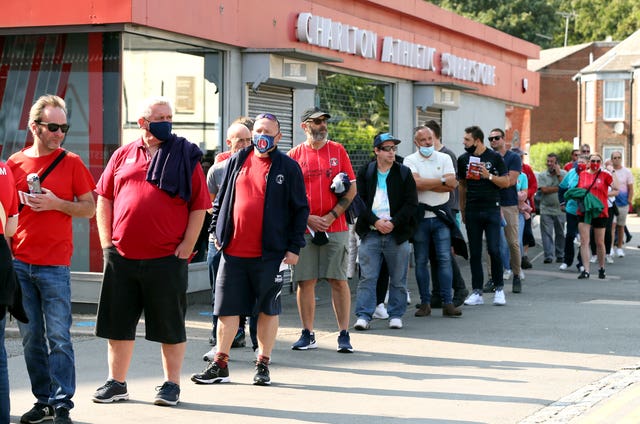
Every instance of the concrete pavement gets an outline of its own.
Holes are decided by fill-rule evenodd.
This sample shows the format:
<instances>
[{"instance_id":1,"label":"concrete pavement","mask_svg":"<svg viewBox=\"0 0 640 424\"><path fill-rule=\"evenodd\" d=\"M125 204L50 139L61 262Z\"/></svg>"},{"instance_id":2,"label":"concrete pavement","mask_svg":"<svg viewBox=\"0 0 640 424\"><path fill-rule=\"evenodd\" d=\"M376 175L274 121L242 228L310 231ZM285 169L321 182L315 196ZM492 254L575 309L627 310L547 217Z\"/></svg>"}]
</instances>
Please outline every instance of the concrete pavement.
<instances>
[{"instance_id":1,"label":"concrete pavement","mask_svg":"<svg viewBox=\"0 0 640 424\"><path fill-rule=\"evenodd\" d=\"M106 405L91 403L91 394L107 378L106 341L92 337L94 316L74 315L77 389L72 417L75 423L198 423L209 422L276 423L297 422L324 423L454 423L639 422L640 367L639 306L640 219L633 217L629 226L635 237L625 250L626 256L607 266L607 279L577 280L576 267L562 273L556 264L543 264L540 245L529 252L535 268L526 272L522 294L512 294L507 284L507 306L498 307L491 305L492 295L485 295L485 306L466 307L460 319L443 318L439 309L426 319L412 316L418 293L411 268L409 284L414 300L407 308L403 330L390 330L386 321L375 320L370 331L350 331L355 354L336 353L337 331L327 284L319 284L316 323L317 350L301 352L289 350L300 331L294 295L283 297L284 312L271 365L272 387L252 386L254 356L250 347L232 350L230 369L232 383L219 385L195 385L188 379L191 373L203 370L202 354L209 349L210 313L208 305L193 305L188 312L188 347L183 369L181 403L173 408L153 406L155 390L163 381L158 344L138 339L128 380L130 401ZM32 406L33 400L18 338L8 339L13 423ZM468 262L460 260L461 269L470 287ZM15 335L14 324L9 324L8 335Z\"/></svg>"}]
</instances>

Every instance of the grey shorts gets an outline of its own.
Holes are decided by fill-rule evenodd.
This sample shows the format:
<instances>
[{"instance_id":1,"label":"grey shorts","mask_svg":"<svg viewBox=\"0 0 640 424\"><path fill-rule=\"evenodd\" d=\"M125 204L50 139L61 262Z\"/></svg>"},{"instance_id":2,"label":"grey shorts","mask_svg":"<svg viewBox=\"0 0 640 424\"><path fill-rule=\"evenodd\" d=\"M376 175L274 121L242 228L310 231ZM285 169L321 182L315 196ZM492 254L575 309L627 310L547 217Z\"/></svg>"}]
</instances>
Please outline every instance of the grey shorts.
<instances>
[{"instance_id":1,"label":"grey shorts","mask_svg":"<svg viewBox=\"0 0 640 424\"><path fill-rule=\"evenodd\" d=\"M303 281L321 279L347 280L348 254L348 247L349 231L339 232L328 233L329 242L323 246L319 246L312 243L310 234L305 234L306 245L300 252L298 263L293 270L293 277L294 281Z\"/></svg>"}]
</instances>

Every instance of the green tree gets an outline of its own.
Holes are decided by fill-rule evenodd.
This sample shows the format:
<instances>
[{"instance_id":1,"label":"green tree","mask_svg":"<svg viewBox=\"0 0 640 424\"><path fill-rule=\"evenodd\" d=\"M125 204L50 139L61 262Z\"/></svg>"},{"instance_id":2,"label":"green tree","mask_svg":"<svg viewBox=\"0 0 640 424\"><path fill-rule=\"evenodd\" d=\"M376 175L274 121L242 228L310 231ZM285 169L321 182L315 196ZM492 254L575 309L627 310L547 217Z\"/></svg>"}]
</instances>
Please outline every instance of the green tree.
<instances>
[{"instance_id":1,"label":"green tree","mask_svg":"<svg viewBox=\"0 0 640 424\"><path fill-rule=\"evenodd\" d=\"M622 41L638 29L638 24L640 20L640 2L633 0L571 0L562 2L567 4L564 9L575 11L576 15L574 26L569 31L569 39L573 44L577 44L590 41L603 41L609 36L615 41Z\"/></svg>"}]
</instances>

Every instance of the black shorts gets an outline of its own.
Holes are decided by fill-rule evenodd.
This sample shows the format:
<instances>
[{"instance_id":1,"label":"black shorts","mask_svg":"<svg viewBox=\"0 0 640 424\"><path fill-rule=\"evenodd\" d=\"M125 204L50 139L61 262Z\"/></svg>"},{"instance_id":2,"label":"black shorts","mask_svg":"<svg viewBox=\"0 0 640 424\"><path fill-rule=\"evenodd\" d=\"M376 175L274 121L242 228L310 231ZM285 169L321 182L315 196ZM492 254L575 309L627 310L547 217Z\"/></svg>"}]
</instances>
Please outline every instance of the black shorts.
<instances>
[{"instance_id":1,"label":"black shorts","mask_svg":"<svg viewBox=\"0 0 640 424\"><path fill-rule=\"evenodd\" d=\"M96 336L116 340L134 340L138 321L143 311L145 318L145 331L147 340L169 344L186 342L185 317L187 305L186 298L188 275L187 260L171 255L166 257L146 260L133 260L122 257L115 248L103 249L104 259L104 274L97 316Z\"/></svg>"},{"instance_id":2,"label":"black shorts","mask_svg":"<svg viewBox=\"0 0 640 424\"><path fill-rule=\"evenodd\" d=\"M281 301L282 279L276 280L281 262L281 260L264 260L260 258L244 258L231 256L223 253L220 262L216 282L214 309L214 316L231 316L242 315L251 316L256 315L260 312L270 315L278 315L282 312Z\"/></svg>"},{"instance_id":3,"label":"black shorts","mask_svg":"<svg viewBox=\"0 0 640 424\"><path fill-rule=\"evenodd\" d=\"M594 228L607 228L609 218L605 217L599 217L595 218L592 218L591 223L590 225ZM584 215L580 215L579 214L578 219L580 223L584 223L585 221L585 217Z\"/></svg>"}]
</instances>

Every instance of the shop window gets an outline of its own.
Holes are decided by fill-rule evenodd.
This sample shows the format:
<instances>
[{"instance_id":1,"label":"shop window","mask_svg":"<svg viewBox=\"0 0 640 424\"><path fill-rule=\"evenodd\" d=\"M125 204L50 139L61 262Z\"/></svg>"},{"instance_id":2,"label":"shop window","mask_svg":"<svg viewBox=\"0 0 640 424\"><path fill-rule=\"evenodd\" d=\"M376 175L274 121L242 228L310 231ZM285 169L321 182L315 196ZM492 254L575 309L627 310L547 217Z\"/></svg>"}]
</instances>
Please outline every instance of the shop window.
<instances>
[{"instance_id":1,"label":"shop window","mask_svg":"<svg viewBox=\"0 0 640 424\"><path fill-rule=\"evenodd\" d=\"M584 97L585 101L585 111L584 109L585 117L585 122L593 122L595 118L595 91L594 89L595 85L595 81L587 81L585 84L585 93Z\"/></svg>"},{"instance_id":2,"label":"shop window","mask_svg":"<svg viewBox=\"0 0 640 424\"><path fill-rule=\"evenodd\" d=\"M603 89L604 93L603 99L604 101L604 114L603 119L606 121L620 121L624 120L624 81L620 80L615 80L613 81L604 81Z\"/></svg>"},{"instance_id":3,"label":"shop window","mask_svg":"<svg viewBox=\"0 0 640 424\"><path fill-rule=\"evenodd\" d=\"M354 171L371 159L372 151L372 140L378 132L390 130L389 125L390 106L386 101L392 98L392 86L387 83L366 78L335 73L324 70L319 70L318 75L317 100L319 107L331 114L328 128L330 138L343 144L349 153Z\"/></svg>"}]
</instances>

